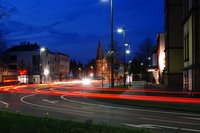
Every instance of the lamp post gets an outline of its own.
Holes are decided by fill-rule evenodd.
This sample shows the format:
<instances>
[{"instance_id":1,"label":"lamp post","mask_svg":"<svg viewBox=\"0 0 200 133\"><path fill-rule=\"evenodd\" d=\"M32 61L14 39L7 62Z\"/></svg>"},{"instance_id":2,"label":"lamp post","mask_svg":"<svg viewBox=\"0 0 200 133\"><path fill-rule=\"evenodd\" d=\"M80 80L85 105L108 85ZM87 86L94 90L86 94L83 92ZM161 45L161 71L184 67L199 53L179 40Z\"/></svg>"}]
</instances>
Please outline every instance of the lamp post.
<instances>
[{"instance_id":1,"label":"lamp post","mask_svg":"<svg viewBox=\"0 0 200 133\"><path fill-rule=\"evenodd\" d=\"M126 73L125 75L126 71L126 53L129 54L130 52L130 50L126 50L126 46L128 46L128 44L126 42L126 32L125 28L118 28L117 31L118 33L122 33L124 38L124 44L123 42L124 48L124 75L123 73L124 77L123 79L124 83L124 87L126 87Z\"/></svg>"},{"instance_id":2,"label":"lamp post","mask_svg":"<svg viewBox=\"0 0 200 133\"><path fill-rule=\"evenodd\" d=\"M111 29L110 28L111 32L111 41L110 39L111 43L111 53L112 51L111 60L111 88L114 88L114 48L113 33L113 24L114 26L113 22L114 24L113 19L113 15L114 17L113 12L113 0L110 0L110 13L111 13L110 17L110 21ZM100 0L103 2L108 2L108 0Z\"/></svg>"},{"instance_id":3,"label":"lamp post","mask_svg":"<svg viewBox=\"0 0 200 133\"><path fill-rule=\"evenodd\" d=\"M41 48L40 49L40 65L39 63L40 67L40 84L42 84L42 75L43 67L44 63L43 65L44 61L44 57L42 56L46 49L43 47Z\"/></svg>"}]
</instances>

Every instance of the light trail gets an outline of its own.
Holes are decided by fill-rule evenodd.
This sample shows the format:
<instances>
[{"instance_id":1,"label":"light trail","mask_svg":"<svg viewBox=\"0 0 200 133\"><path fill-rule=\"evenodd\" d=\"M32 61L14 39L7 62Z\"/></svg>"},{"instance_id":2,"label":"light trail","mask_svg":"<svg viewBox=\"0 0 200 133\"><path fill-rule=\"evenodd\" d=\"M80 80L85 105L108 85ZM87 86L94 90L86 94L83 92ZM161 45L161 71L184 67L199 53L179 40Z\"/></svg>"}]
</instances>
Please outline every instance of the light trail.
<instances>
[{"instance_id":1,"label":"light trail","mask_svg":"<svg viewBox=\"0 0 200 133\"><path fill-rule=\"evenodd\" d=\"M47 84L41 85L34 84L30 85L20 85L6 86L0 87L0 91L4 92L13 93L17 93L34 94L38 94L49 95L60 96L64 95L72 97L86 97L90 98L109 99L113 99L130 100L145 101L162 102L179 103L183 103L200 104L200 98L190 98L182 97L162 96L149 96L133 94L112 94L112 92L120 91L135 92L147 92L154 93L173 94L187 94L184 92L176 92L168 91L170 92L164 91L152 90L148 90L128 89L121 89L115 88L103 89L91 87L91 88L84 87L80 85L80 86L69 87L56 84ZM97 91L107 91L111 93L105 94ZM97 92L90 92L91 90L95 91ZM34 89L32 88L28 88L30 87L34 87ZM194 94L198 94L200 93L196 93Z\"/></svg>"}]
</instances>

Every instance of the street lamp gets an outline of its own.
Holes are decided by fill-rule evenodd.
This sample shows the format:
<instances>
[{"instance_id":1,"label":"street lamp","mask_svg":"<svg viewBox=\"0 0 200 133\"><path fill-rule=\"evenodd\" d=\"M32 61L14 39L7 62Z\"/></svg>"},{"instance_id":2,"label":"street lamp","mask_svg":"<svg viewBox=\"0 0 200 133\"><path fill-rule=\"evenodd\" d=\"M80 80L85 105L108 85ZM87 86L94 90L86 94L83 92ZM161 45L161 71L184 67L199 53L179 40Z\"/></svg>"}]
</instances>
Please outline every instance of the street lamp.
<instances>
[{"instance_id":1,"label":"street lamp","mask_svg":"<svg viewBox=\"0 0 200 133\"><path fill-rule=\"evenodd\" d=\"M46 49L42 47L41 49L40 47L40 52L44 52L45 50Z\"/></svg>"},{"instance_id":2,"label":"street lamp","mask_svg":"<svg viewBox=\"0 0 200 133\"><path fill-rule=\"evenodd\" d=\"M110 39L111 43L111 53L112 51L111 58L111 88L114 88L114 48L113 33L113 0L110 0L110 13L111 13L110 18L111 30L110 28L111 32L111 41ZM109 0L100 0L103 2L108 2Z\"/></svg>"},{"instance_id":3,"label":"street lamp","mask_svg":"<svg viewBox=\"0 0 200 133\"><path fill-rule=\"evenodd\" d=\"M126 71L126 53L129 54L130 52L130 50L126 50L126 46L128 45L126 42L126 32L125 28L119 28L118 27L117 32L123 34L124 38L124 44L123 42L124 48L124 75L123 73L124 77L124 88L126 84L126 73L125 75Z\"/></svg>"},{"instance_id":4,"label":"street lamp","mask_svg":"<svg viewBox=\"0 0 200 133\"><path fill-rule=\"evenodd\" d=\"M44 62L44 57L41 55L45 55L42 53L44 53L46 49L43 47L41 48L40 49L40 65L39 63L40 71L40 84L42 84L42 73L43 67L45 60Z\"/></svg>"},{"instance_id":5,"label":"street lamp","mask_svg":"<svg viewBox=\"0 0 200 133\"><path fill-rule=\"evenodd\" d=\"M44 75L47 76L49 75L49 71L46 67L44 70Z\"/></svg>"}]
</instances>

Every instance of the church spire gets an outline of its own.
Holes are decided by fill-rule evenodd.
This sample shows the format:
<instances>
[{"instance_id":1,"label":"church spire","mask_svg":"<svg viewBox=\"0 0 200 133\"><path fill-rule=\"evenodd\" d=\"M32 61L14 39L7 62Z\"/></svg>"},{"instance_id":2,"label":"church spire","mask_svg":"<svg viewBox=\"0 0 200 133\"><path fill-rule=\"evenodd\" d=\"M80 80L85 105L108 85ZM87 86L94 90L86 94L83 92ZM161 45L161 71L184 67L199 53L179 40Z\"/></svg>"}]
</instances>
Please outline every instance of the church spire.
<instances>
[{"instance_id":1,"label":"church spire","mask_svg":"<svg viewBox=\"0 0 200 133\"><path fill-rule=\"evenodd\" d=\"M96 60L102 60L103 58L103 53L102 46L100 40L99 40L97 52Z\"/></svg>"}]
</instances>

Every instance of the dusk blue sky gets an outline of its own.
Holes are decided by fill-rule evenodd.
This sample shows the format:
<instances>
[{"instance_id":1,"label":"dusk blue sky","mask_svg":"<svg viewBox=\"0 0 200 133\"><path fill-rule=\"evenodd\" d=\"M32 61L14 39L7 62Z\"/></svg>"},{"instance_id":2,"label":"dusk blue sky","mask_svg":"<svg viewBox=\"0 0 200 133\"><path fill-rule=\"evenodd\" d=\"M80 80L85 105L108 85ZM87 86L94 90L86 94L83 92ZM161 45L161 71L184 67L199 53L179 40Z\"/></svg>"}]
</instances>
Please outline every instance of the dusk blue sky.
<instances>
[{"instance_id":1,"label":"dusk blue sky","mask_svg":"<svg viewBox=\"0 0 200 133\"><path fill-rule=\"evenodd\" d=\"M35 43L36 42L42 46L47 47L51 50L65 53L71 56L70 57L85 63L91 59L96 57L96 53L98 42L100 39L104 50L108 50L110 41L110 6L109 2L103 3L99 0L0 0L0 2L9 7L16 7L17 12L10 17L4 20L3 24L5 31L5 36L9 46L15 45L21 42L27 41ZM117 27L126 27L127 40L131 45L133 55L136 51L138 46L145 38L150 37L155 43L156 34L163 31L164 17L163 0L113 0L114 6L114 29L116 31ZM114 31L114 39L118 41L118 45L122 45L123 41L122 35L118 35L118 33Z\"/></svg>"}]
</instances>

